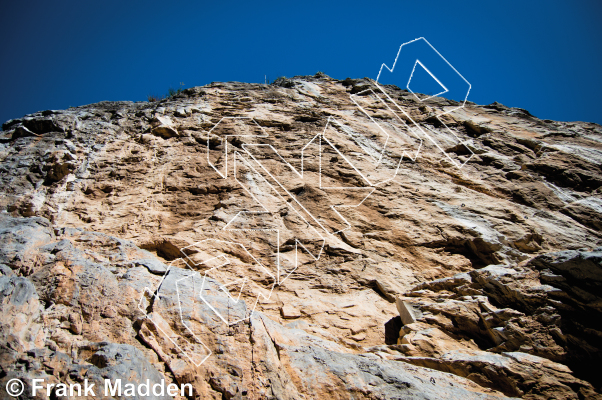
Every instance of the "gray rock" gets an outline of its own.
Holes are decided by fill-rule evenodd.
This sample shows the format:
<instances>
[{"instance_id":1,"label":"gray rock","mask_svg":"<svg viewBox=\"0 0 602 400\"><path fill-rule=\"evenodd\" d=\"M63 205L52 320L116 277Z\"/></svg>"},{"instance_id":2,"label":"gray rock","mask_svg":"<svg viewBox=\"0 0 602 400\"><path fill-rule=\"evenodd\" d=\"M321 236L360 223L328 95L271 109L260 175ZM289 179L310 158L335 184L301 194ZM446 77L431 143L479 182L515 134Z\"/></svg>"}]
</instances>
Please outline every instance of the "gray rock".
<instances>
[{"instance_id":1,"label":"gray rock","mask_svg":"<svg viewBox=\"0 0 602 400\"><path fill-rule=\"evenodd\" d=\"M7 265L14 269L23 268L25 273L33 268L35 255L37 247L54 240L55 236L49 220L40 217L18 218L11 217L5 214L0 214L0 263Z\"/></svg>"},{"instance_id":2,"label":"gray rock","mask_svg":"<svg viewBox=\"0 0 602 400\"><path fill-rule=\"evenodd\" d=\"M591 251L580 251L574 250L551 253L541 255L533 259L529 264L540 270L548 268L553 271L561 274L573 279L577 279L581 282L598 286L602 283L602 247Z\"/></svg>"},{"instance_id":3,"label":"gray rock","mask_svg":"<svg viewBox=\"0 0 602 400\"><path fill-rule=\"evenodd\" d=\"M287 329L259 313L252 320L254 340L258 343L257 347L265 346L267 355L258 363L272 382L277 382L270 389L272 397L285 399L308 398L330 398L332 377L336 377L337 385L352 398L364 398L368 393L371 399L441 399L442 395L448 399L500 399L483 393L478 393L465 389L466 381L449 374L418 367L410 367L406 364L395 361L383 360L371 354L353 354L338 352L334 344L328 345L299 329Z\"/></svg>"},{"instance_id":4,"label":"gray rock","mask_svg":"<svg viewBox=\"0 0 602 400\"><path fill-rule=\"evenodd\" d=\"M561 364L555 363L547 359L519 352L497 354L489 352L474 350L453 350L438 358L416 357L408 357L398 358L399 361L465 376L479 384L500 391L509 396L524 397L539 397L577 399L583 396L591 396L596 399L596 394L591 384L573 377L571 369ZM532 378L542 373L548 375L552 378L543 382L535 380Z\"/></svg>"},{"instance_id":5,"label":"gray rock","mask_svg":"<svg viewBox=\"0 0 602 400\"><path fill-rule=\"evenodd\" d=\"M133 265L147 267L148 271L154 274L163 274L167 271L167 266L158 260L156 259L139 259L132 262Z\"/></svg>"},{"instance_id":6,"label":"gray rock","mask_svg":"<svg viewBox=\"0 0 602 400\"><path fill-rule=\"evenodd\" d=\"M138 396L137 393L134 397L122 396L117 397L117 399L139 399L160 400L173 399L169 395L155 396L152 391L152 385L164 382L165 388L170 383L164 376L153 367L142 352L133 346L129 345L112 343L101 343L99 349L91 358L90 362L98 368L96 369L91 369L89 375L93 381L98 382L97 387L104 387L104 380L109 379L114 385L117 381L121 381L122 391L127 383L131 383L137 386L144 383L149 382L150 392L148 396Z\"/></svg>"},{"instance_id":7,"label":"gray rock","mask_svg":"<svg viewBox=\"0 0 602 400\"><path fill-rule=\"evenodd\" d=\"M416 322L420 318L422 313L417 309L407 302L397 298L396 301L396 306L403 324L406 325Z\"/></svg>"},{"instance_id":8,"label":"gray rock","mask_svg":"<svg viewBox=\"0 0 602 400\"><path fill-rule=\"evenodd\" d=\"M34 349L14 358L14 362L10 365L0 364L5 375L0 381L0 393L3 399L9 399L4 392L8 380L16 378L22 380L25 385L25 389L20 399L34 400L42 398L46 399L45 393L41 396L31 397L32 390L31 383L34 378L43 379L42 387L49 383L79 384L82 388L83 395L86 380L97 398L112 398L121 400L132 399L140 400L144 399L163 400L173 399L166 391L168 384L176 384L179 390L180 385L160 373L148 360L144 353L135 347L130 345L103 342L99 343L88 343L75 348L84 353L90 353L89 362L74 359L70 355L45 348ZM137 392L132 396L125 396L126 384L132 384L136 389L141 384L149 386L148 396L139 396ZM109 380L114 388L120 381L121 389L121 396L105 397L105 379ZM153 394L153 385L163 383L165 390L165 395L160 395L160 387L156 387L158 395Z\"/></svg>"},{"instance_id":9,"label":"gray rock","mask_svg":"<svg viewBox=\"0 0 602 400\"><path fill-rule=\"evenodd\" d=\"M15 275L13 271L9 267L4 264L0 264L0 274L7 276L13 276Z\"/></svg>"},{"instance_id":10,"label":"gray rock","mask_svg":"<svg viewBox=\"0 0 602 400\"><path fill-rule=\"evenodd\" d=\"M42 310L34 285L27 278L11 276L0 276L0 341L6 348L16 352L22 352L43 344L44 337L43 325L38 321Z\"/></svg>"}]
</instances>

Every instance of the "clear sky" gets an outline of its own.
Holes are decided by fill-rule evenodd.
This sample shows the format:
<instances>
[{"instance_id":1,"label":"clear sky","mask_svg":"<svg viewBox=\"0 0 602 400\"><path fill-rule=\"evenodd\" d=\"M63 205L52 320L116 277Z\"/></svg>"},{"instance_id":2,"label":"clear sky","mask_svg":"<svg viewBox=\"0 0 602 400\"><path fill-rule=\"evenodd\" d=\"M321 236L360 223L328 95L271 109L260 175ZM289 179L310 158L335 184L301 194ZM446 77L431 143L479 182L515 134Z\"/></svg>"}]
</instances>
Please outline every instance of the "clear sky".
<instances>
[{"instance_id":1,"label":"clear sky","mask_svg":"<svg viewBox=\"0 0 602 400\"><path fill-rule=\"evenodd\" d=\"M538 117L568 121L577 120L602 123L600 94L602 87L602 4L599 0L497 1L482 0L444 1L427 0L365 1L229 1L79 0L41 1L23 0L0 3L0 122L44 109L60 109L106 100L146 101L148 94L164 95L170 87L203 85L215 81L264 82L265 77L312 75L320 70L337 79L368 77L376 79L381 63L392 63L401 43L423 36L473 85L468 100L481 104L497 101L509 106L525 108Z\"/></svg>"}]
</instances>

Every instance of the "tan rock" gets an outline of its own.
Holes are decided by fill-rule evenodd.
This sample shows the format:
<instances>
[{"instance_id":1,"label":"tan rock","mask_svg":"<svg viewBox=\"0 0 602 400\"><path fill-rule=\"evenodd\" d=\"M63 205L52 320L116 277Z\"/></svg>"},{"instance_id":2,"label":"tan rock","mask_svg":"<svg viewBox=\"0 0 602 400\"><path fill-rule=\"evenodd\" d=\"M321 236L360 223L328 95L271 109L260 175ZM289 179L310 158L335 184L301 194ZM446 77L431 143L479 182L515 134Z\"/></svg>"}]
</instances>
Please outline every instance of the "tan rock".
<instances>
[{"instance_id":1,"label":"tan rock","mask_svg":"<svg viewBox=\"0 0 602 400\"><path fill-rule=\"evenodd\" d=\"M115 318L117 315L117 313L114 307L110 306L106 306L108 307L105 307L101 314L103 317L108 318Z\"/></svg>"},{"instance_id":2,"label":"tan rock","mask_svg":"<svg viewBox=\"0 0 602 400\"><path fill-rule=\"evenodd\" d=\"M280 311L283 318L288 319L293 319L301 317L301 314L299 310L289 305L285 305L280 308Z\"/></svg>"},{"instance_id":3,"label":"tan rock","mask_svg":"<svg viewBox=\"0 0 602 400\"><path fill-rule=\"evenodd\" d=\"M396 298L396 306L402 321L403 325L408 325L416 322L420 315L419 311L418 311L409 303L400 299L401 298Z\"/></svg>"},{"instance_id":4,"label":"tan rock","mask_svg":"<svg viewBox=\"0 0 602 400\"><path fill-rule=\"evenodd\" d=\"M455 350L444 354L439 358L423 358L419 357L397 358L398 361L402 361L460 375L465 376L481 385L498 390L509 396L528 396L532 398L545 398L550 395L556 398L578 399L580 395L591 396L596 399L600 397L590 383L574 378L571 370L564 366L546 359L518 352L498 354L476 350ZM535 377L548 376L542 379L532 379Z\"/></svg>"},{"instance_id":5,"label":"tan rock","mask_svg":"<svg viewBox=\"0 0 602 400\"><path fill-rule=\"evenodd\" d=\"M351 329L351 333L354 335L364 332L367 330L367 327L352 327Z\"/></svg>"},{"instance_id":6,"label":"tan rock","mask_svg":"<svg viewBox=\"0 0 602 400\"><path fill-rule=\"evenodd\" d=\"M29 378L49 373L62 379L83 370L116 373L118 354L128 354L127 369L195 386L194 398L348 398L352 393L381 398L490 398L520 392L531 398L596 398L595 371L579 366L600 364L600 313L600 200L602 129L596 124L539 120L524 111L499 105L470 105L441 117L454 136L432 116L453 104L443 98L417 103L412 95L389 85L385 89L408 114L401 118L366 89L379 90L370 79L340 81L321 75L278 80L274 85L215 83L157 103L106 102L65 110L49 110L7 122L1 131L0 218L0 278L11 281L0 292L0 335L7 349L0 362L7 379L15 372ZM428 130L441 149L428 140L417 143L407 132L408 116ZM413 162L406 156L419 143L420 151ZM334 145L318 140L309 142L322 132ZM458 170L449 159L467 164ZM248 253L230 242L243 243ZM406 362L389 360L403 355Z\"/></svg>"}]
</instances>

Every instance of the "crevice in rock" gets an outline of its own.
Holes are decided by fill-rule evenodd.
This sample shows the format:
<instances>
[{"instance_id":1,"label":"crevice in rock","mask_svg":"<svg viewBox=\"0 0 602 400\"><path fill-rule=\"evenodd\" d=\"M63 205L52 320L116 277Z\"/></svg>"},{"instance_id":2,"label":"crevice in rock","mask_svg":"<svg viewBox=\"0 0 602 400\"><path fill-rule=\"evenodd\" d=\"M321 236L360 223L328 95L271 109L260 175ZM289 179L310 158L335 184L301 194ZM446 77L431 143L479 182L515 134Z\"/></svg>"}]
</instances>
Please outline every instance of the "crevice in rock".
<instances>
[{"instance_id":1,"label":"crevice in rock","mask_svg":"<svg viewBox=\"0 0 602 400\"><path fill-rule=\"evenodd\" d=\"M380 297L389 302L394 302L394 297L392 301L392 296L384 292L379 285L377 280L373 280L371 281L370 282L369 287L373 289Z\"/></svg>"},{"instance_id":2,"label":"crevice in rock","mask_svg":"<svg viewBox=\"0 0 602 400\"><path fill-rule=\"evenodd\" d=\"M168 261L172 261L182 256L181 250L167 239L161 239L156 241L144 243L145 244L140 245L140 248L156 253L160 257Z\"/></svg>"},{"instance_id":3,"label":"crevice in rock","mask_svg":"<svg viewBox=\"0 0 602 400\"><path fill-rule=\"evenodd\" d=\"M497 260L494 252L490 253L479 251L479 237L472 240L466 239L451 239L447 239L423 244L421 245L428 248L440 249L451 254L460 254L470 261L474 269L479 269L487 266L488 265L496 263Z\"/></svg>"},{"instance_id":4,"label":"crevice in rock","mask_svg":"<svg viewBox=\"0 0 602 400\"><path fill-rule=\"evenodd\" d=\"M400 331L403 325L400 316L396 316L388 321L384 324L385 332L385 345L396 345L400 335Z\"/></svg>"}]
</instances>

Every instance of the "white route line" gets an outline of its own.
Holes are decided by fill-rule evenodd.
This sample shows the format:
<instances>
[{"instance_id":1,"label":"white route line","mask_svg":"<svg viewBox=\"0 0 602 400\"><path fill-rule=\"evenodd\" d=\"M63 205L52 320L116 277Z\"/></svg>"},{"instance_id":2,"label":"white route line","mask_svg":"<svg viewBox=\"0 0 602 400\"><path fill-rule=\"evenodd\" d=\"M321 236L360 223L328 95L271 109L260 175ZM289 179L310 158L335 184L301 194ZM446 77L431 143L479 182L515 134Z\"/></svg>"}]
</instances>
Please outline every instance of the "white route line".
<instances>
[{"instance_id":1,"label":"white route line","mask_svg":"<svg viewBox=\"0 0 602 400\"><path fill-rule=\"evenodd\" d=\"M462 80L468 84L468 90L463 101L461 106L446 112L440 115L449 113L458 109L464 107L466 101L468 96L471 89L471 84L457 71L455 67L432 46L424 37L421 37L402 44L399 49L396 56L392 67L390 69L386 64L382 64L377 77L376 83L379 88L378 82L384 67L392 73L393 73L402 49L405 46L417 42L421 40L425 42ZM443 87L447 90L447 88L421 63L420 63L431 76ZM425 99L424 100L428 100L435 95ZM414 94L407 86L406 88ZM421 102L423 100L418 98ZM410 82L408 81L408 87ZM416 61L420 62L418 59Z\"/></svg>"},{"instance_id":2,"label":"white route line","mask_svg":"<svg viewBox=\"0 0 602 400\"><path fill-rule=\"evenodd\" d=\"M147 312L143 307L144 300L147 293L153 298L160 300L161 296L159 291L173 264L182 259L178 258L170 263L163 276L159 282L155 291L151 291L149 287L144 288L140 299L138 303L138 309L144 313L145 317L151 321L159 332L173 344L178 350L182 354L196 366L198 367L206 361L211 356L212 352L209 347L198 338L190 328L186 322L184 322L180 298L179 294L179 290L176 291L178 302L180 321L187 331L191 334L195 341L203 347L207 351L207 355L199 362L195 361L186 350L182 349L174 339L164 331L158 323L154 321L151 315L147 314ZM196 270L191 272L193 273L176 281L176 288L178 288L178 281L192 277L197 274ZM177 336L185 340L181 335Z\"/></svg>"},{"instance_id":3,"label":"white route line","mask_svg":"<svg viewBox=\"0 0 602 400\"><path fill-rule=\"evenodd\" d=\"M420 37L408 42L402 44L399 49L396 56L392 67L390 69L386 64L382 64L375 82L375 86L420 130L422 134L440 150L449 160L453 165L460 169L471 159L474 154L470 148L466 145L467 141L461 141L453 130L448 127L441 119L440 117L464 107L471 89L471 84L457 71L455 67L432 46L424 37ZM434 112L437 119L453 137L457 140L456 145L463 145L472 154L461 164L454 160L427 131L434 134L436 133L426 126L424 129L413 120L398 103L394 101L383 87L378 83L384 68L393 73L399 57L404 46L419 42L423 41L468 85L468 89L460 106L447 111L443 110L439 113ZM409 91L421 102L448 92L447 87L417 58L405 89ZM410 88L410 83L417 64L420 64L430 76L434 78L438 84L442 86L445 90L442 92L424 99L420 99ZM433 111L433 109L425 104L426 107Z\"/></svg>"},{"instance_id":4,"label":"white route line","mask_svg":"<svg viewBox=\"0 0 602 400\"><path fill-rule=\"evenodd\" d=\"M300 217L307 226L309 226L322 241L319 252L316 256L304 246L302 242L295 238L295 249L298 250L298 246L301 246L316 262L320 257L326 242L326 238L322 236L318 230L311 224L307 220L299 211L288 202L274 186L245 159L240 153L236 152L235 155L234 176L236 177L237 166L236 162L237 158L236 156L240 157L241 161L266 183L278 197ZM236 180L246 192L250 194L265 211L267 214L269 212L266 206L260 201L239 181L235 178ZM282 185L279 181L275 178L266 170L266 171L287 194L296 202L298 202ZM248 154L265 170L265 167L261 164L246 150L245 145L242 146ZM242 212L240 212L222 229L226 229ZM278 154L283 160L295 173L299 174L293 166L289 164ZM299 204L309 216L315 220L315 217L300 204ZM297 267L297 263L295 263L295 267L281 283L279 279L278 284L281 284ZM280 264L278 264L278 278L280 278ZM278 251L278 260L280 260L280 254ZM275 152L276 150L270 145L266 145L271 147ZM295 256L295 260L297 260L297 253ZM250 211L245 213L251 213ZM316 220L315 222L319 224ZM277 230L279 236L279 231Z\"/></svg>"},{"instance_id":5,"label":"white route line","mask_svg":"<svg viewBox=\"0 0 602 400\"><path fill-rule=\"evenodd\" d=\"M207 143L207 159L208 163L221 177L225 179L228 175L228 142L227 137L269 137L268 133L251 117L222 117L218 123L208 132ZM210 154L210 141L211 137L209 136L215 128L219 126L221 122L230 119L248 119L258 127L264 133L260 135L249 135L245 134L239 135L238 134L226 135L222 138L222 144L224 144L224 154L225 158L224 163L224 171L223 175L211 161L209 156Z\"/></svg>"},{"instance_id":6,"label":"white route line","mask_svg":"<svg viewBox=\"0 0 602 400\"><path fill-rule=\"evenodd\" d=\"M284 269L285 271L290 273L281 281L281 272L280 249L280 232L278 229L262 228L247 229L239 228L230 228L229 226L243 214L272 214L267 211L240 211L224 226L223 230L236 231L250 231L257 232L255 231L268 232L276 232L276 244L277 248L276 255L276 265L277 269L276 276L276 285L279 285L285 280L295 271L297 267L296 261L294 269L290 272ZM236 176L236 165L234 175ZM297 259L297 256L295 254L295 262Z\"/></svg>"},{"instance_id":7,"label":"white route line","mask_svg":"<svg viewBox=\"0 0 602 400\"><path fill-rule=\"evenodd\" d=\"M353 103L369 118L371 122L375 124L383 134L385 134L387 138L383 147L383 150L377 164L381 162L386 150L387 145L390 137L388 133L358 102L355 98L358 98L368 91L372 93L376 99L377 99L390 111L394 114L397 118L420 143L413 156L404 151L398 164L398 169L404 155L407 155L412 161L416 161L422 146L422 139L415 134L414 130L409 127L404 119L399 116L386 102L371 89L367 89L356 94L351 94L350 97ZM406 117L412 121L417 129L420 129L420 126L410 118L408 114L402 109L402 111ZM403 135L395 129L399 136Z\"/></svg>"},{"instance_id":8,"label":"white route line","mask_svg":"<svg viewBox=\"0 0 602 400\"><path fill-rule=\"evenodd\" d=\"M180 250L186 257L192 265L198 266L204 264L208 266L208 262L221 257L224 261L221 265L211 268L205 272L199 294L200 297L211 310L227 325L232 325L245 320L251 317L261 296L268 301L277 283L276 277L258 260L249 252L245 246L237 242L214 239L205 239L185 247ZM184 250L194 247L200 247L199 245L209 241L238 246L258 265L260 269L272 278L273 282L267 296L257 290L257 296L249 315L231 322L222 316L210 303L204 295L204 291L207 290L206 285L210 273L217 270L225 265L229 264L228 256L224 254L196 263L188 256ZM220 285L219 289L223 291L237 304L243 289L246 282L250 279L244 275L242 278ZM236 300L234 299L226 288L240 281L244 281Z\"/></svg>"},{"instance_id":9,"label":"white route line","mask_svg":"<svg viewBox=\"0 0 602 400\"><path fill-rule=\"evenodd\" d=\"M434 115L437 119L453 136L453 137L457 139L457 145L464 145L469 152L471 153L469 157L461 164L449 156L449 155L432 136L427 133L428 130L435 134L431 129L425 126L421 126L416 123L402 107L393 100L385 90L376 83L375 83L379 88L396 107L419 129L421 133L443 153L449 160L455 166L460 169L473 157L474 153L466 144L469 141L461 141L458 137L440 118L440 116L447 113L447 112L440 115ZM425 106L431 109L431 107Z\"/></svg>"},{"instance_id":10,"label":"white route line","mask_svg":"<svg viewBox=\"0 0 602 400\"><path fill-rule=\"evenodd\" d=\"M243 153L234 151L234 179L265 211L239 211L222 229L228 231L276 232L276 277L240 243L215 239L205 239L180 249L188 261L196 266L220 259L223 263L206 271L204 275L199 296L205 303L228 326L249 318L253 313L261 295L266 301L270 298L276 285L280 285L298 268L298 252L300 246L316 261L320 258L327 240L314 225L318 226L332 236L350 228L351 224L341 215L338 209L353 207L358 207L375 191L377 186L392 180L397 174L404 156L415 161L421 150L423 141L416 131L408 126L407 119L445 155L457 168L462 168L473 155L472 151L466 146L472 155L460 165L445 152L434 138L428 133L437 134L429 128L418 125L400 105L394 101L378 82L384 67L393 73L403 46L422 40L468 84L468 90L461 106L435 115L436 117L454 137L460 145L466 145L439 117L464 107L471 88L470 83L423 37L401 44L391 69L383 62L374 85L407 118L402 118L374 90L368 89L378 101L384 104L419 142L415 152L403 150L392 176L388 179L373 182L344 155L339 150L326 135L327 129L336 126L354 140L351 129L329 116L323 131L312 138L301 150L301 172L292 165L270 144L242 144ZM229 264L229 258L224 254L210 258L197 264L186 254L185 250L209 241L213 241L238 246L244 250L264 272L274 280L267 296L259 291L249 315L232 322L225 319L210 303L203 294L209 273ZM371 190L357 204L331 205L329 206L347 227L332 233L288 190L250 150L262 146L268 147L299 179L304 179L305 150L317 139L319 155L319 188L327 190ZM295 259L294 268L290 271L281 267L280 234L279 229L263 228L244 229L230 227L236 220L247 214L271 214L265 204L237 178L238 161L267 184L270 189L293 210L302 221L321 239L322 243L317 256L307 249L299 239L295 238ZM207 162L225 180L228 176L228 137L234 136L245 137L269 137L266 131L251 117L224 117L208 132L207 145ZM360 187L331 187L322 185L322 148L323 142L330 146L369 186ZM421 102L448 92L448 88L418 59L416 59L406 87ZM220 138L224 148L223 173L210 160L210 141L212 132L225 120L241 120L246 119L261 130L263 134L230 134ZM418 63L445 91L421 100L409 87ZM349 95L353 102L386 137L378 160L367 151L363 152L374 160L375 169L382 164L391 135L356 101L357 95ZM249 279L246 275L231 282L217 286L237 305L243 290ZM198 365L186 352L155 323L156 327L190 360L199 367L211 354L210 349L199 340L184 321L178 289L178 304L180 308L180 321L192 335L209 353ZM173 263L172 262L161 280L156 294L145 288L138 306L143 312L142 303L147 292L159 299L159 290ZM235 299L226 287L240 283L241 289ZM285 199L281 191L276 189L272 182L283 191L304 213ZM191 275L179 279L176 284L195 275L199 272L194 271ZM258 171L246 157L254 161L264 173ZM281 269L288 273L281 281ZM402 134L393 127L394 130L401 138ZM310 223L303 213L309 216Z\"/></svg>"},{"instance_id":11,"label":"white route line","mask_svg":"<svg viewBox=\"0 0 602 400\"><path fill-rule=\"evenodd\" d=\"M439 80L421 61L417 59L415 63L407 83L406 88L413 94L418 98L418 97L410 88L410 84L414 74L416 66L417 65L419 64L437 83L444 89L443 91L429 97L425 99L419 99L420 101L424 101L429 99L446 93L449 91L447 87L442 83Z\"/></svg>"}]
</instances>

